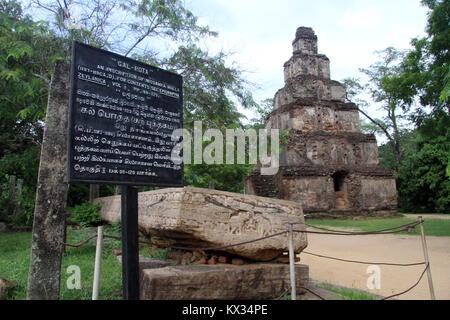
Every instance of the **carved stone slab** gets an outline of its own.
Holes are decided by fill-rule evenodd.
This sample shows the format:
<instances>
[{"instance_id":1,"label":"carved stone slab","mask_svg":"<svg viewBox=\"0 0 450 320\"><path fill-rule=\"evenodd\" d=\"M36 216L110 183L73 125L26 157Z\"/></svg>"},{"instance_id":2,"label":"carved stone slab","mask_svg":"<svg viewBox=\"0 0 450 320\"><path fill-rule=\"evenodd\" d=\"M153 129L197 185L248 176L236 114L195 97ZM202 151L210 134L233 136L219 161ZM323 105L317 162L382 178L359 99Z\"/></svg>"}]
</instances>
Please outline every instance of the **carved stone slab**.
<instances>
[{"instance_id":1,"label":"carved stone slab","mask_svg":"<svg viewBox=\"0 0 450 320\"><path fill-rule=\"evenodd\" d=\"M256 196L239 194L209 189L191 188L169 188L160 190L140 193L138 206L139 216L139 227L141 231L152 236L152 240L158 239L172 245L202 248L209 247L224 246L248 241L286 231L288 223L295 223L294 230L305 230L303 211L300 205L294 202ZM220 250L246 258L259 261L269 261L288 250L287 233L262 240ZM120 196L98 198L103 204L100 214L102 221L114 222L120 219ZM307 245L307 238L305 233L294 233L294 251L299 254Z\"/></svg>"}]
</instances>

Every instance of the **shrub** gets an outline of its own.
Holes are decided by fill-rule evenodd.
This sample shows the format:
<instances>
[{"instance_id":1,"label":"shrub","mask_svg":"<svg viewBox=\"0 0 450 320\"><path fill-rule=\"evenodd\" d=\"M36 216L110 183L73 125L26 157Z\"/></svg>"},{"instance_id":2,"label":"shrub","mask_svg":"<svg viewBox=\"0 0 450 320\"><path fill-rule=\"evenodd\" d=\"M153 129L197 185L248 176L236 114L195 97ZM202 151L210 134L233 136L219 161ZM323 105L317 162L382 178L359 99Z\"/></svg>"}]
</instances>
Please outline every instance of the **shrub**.
<instances>
[{"instance_id":1,"label":"shrub","mask_svg":"<svg viewBox=\"0 0 450 320\"><path fill-rule=\"evenodd\" d=\"M7 221L9 225L19 227L31 227L33 223L34 210L35 204L35 191L27 186L23 186L22 193L19 200L16 196L13 200L13 204L9 204L9 199L8 192L4 191L0 198L0 211L3 210L5 215L9 205L12 205L14 209L13 210L12 214L7 217ZM3 184L3 190L9 190L8 184Z\"/></svg>"},{"instance_id":2,"label":"shrub","mask_svg":"<svg viewBox=\"0 0 450 320\"><path fill-rule=\"evenodd\" d=\"M82 204L74 207L71 211L72 217L71 215L70 221L78 224L82 227L88 227L97 226L101 224L99 213L101 208L103 204L102 203L92 204L88 202L85 202Z\"/></svg>"}]
</instances>

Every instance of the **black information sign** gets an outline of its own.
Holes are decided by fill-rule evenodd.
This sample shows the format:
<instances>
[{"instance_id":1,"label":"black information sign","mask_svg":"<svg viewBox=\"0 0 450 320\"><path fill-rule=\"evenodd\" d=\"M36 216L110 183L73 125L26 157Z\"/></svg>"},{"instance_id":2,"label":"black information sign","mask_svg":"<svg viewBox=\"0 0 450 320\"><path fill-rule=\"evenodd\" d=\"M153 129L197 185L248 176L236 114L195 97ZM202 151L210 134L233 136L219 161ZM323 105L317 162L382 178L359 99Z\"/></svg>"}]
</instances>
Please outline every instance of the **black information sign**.
<instances>
[{"instance_id":1,"label":"black information sign","mask_svg":"<svg viewBox=\"0 0 450 320\"><path fill-rule=\"evenodd\" d=\"M182 77L178 75L113 53L80 43L74 42L73 51L69 124L68 179L70 183L76 182L135 185L172 186L183 186L183 166L174 164L171 160L171 152L176 142L171 141L171 135L174 130L182 127Z\"/></svg>"}]
</instances>

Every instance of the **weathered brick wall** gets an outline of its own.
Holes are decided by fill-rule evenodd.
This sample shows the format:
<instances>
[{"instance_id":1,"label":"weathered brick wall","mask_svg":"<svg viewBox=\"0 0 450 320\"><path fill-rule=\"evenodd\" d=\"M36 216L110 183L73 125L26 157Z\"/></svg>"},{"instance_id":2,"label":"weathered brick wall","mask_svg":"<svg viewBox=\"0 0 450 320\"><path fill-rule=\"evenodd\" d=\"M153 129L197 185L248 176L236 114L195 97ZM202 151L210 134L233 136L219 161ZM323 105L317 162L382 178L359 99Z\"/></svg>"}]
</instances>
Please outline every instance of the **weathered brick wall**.
<instances>
[{"instance_id":1,"label":"weathered brick wall","mask_svg":"<svg viewBox=\"0 0 450 320\"><path fill-rule=\"evenodd\" d=\"M367 176L361 178L361 190L359 194L359 199L365 208L376 210L392 209L397 207L396 183L394 178L389 179L385 177L379 177Z\"/></svg>"},{"instance_id":2,"label":"weathered brick wall","mask_svg":"<svg viewBox=\"0 0 450 320\"><path fill-rule=\"evenodd\" d=\"M291 104L277 110L272 113L267 120L266 127L287 130L293 129L305 132L323 131L328 132L352 132L359 133L360 129L359 116L357 108L354 104L346 103L308 103L308 101L301 101L295 104Z\"/></svg>"}]
</instances>

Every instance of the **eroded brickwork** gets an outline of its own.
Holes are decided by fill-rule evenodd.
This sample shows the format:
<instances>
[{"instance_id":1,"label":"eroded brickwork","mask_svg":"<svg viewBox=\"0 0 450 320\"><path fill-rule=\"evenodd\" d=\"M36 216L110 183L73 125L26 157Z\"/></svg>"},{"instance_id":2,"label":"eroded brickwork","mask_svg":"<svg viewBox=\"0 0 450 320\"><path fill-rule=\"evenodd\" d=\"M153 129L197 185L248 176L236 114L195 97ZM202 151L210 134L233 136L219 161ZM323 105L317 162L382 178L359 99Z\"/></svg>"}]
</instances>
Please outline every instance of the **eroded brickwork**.
<instances>
[{"instance_id":1,"label":"eroded brickwork","mask_svg":"<svg viewBox=\"0 0 450 320\"><path fill-rule=\"evenodd\" d=\"M266 120L266 129L281 129L289 132L288 142L280 156L280 169L275 176L261 176L257 165L252 174L244 179L245 193L291 200L301 203L305 212L353 212L396 211L397 206L395 181L392 171L378 166L378 151L375 136L360 133L359 111L355 104L346 102L346 93L342 84L330 79L330 61L326 56L318 53L316 35L311 28L299 27L293 42L293 57L284 65L285 87L276 92L274 110Z\"/></svg>"}]
</instances>

